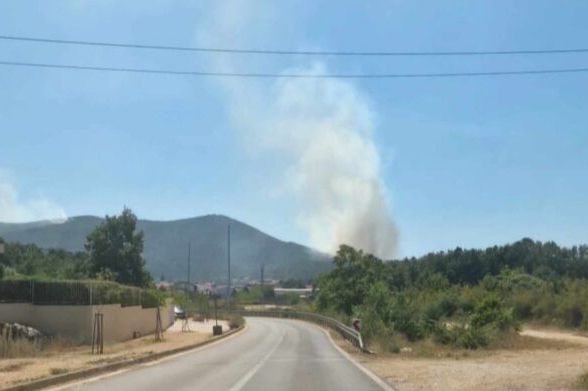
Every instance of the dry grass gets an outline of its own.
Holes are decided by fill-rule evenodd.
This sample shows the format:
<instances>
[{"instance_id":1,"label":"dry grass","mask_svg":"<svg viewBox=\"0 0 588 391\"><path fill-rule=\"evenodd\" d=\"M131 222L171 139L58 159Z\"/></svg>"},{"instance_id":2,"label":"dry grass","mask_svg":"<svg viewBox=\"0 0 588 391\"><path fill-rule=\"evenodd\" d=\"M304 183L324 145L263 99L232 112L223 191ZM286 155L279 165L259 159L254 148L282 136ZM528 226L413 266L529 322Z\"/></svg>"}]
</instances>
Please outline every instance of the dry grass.
<instances>
[{"instance_id":1,"label":"dry grass","mask_svg":"<svg viewBox=\"0 0 588 391\"><path fill-rule=\"evenodd\" d=\"M77 345L71 341L58 337L50 338L41 341L31 341L24 339L18 339L16 340L0 338L0 359L18 358L39 357L49 354L63 352L71 349Z\"/></svg>"},{"instance_id":2,"label":"dry grass","mask_svg":"<svg viewBox=\"0 0 588 391\"><path fill-rule=\"evenodd\" d=\"M574 385L574 388L578 390L588 390L588 372L586 372L579 376Z\"/></svg>"},{"instance_id":3,"label":"dry grass","mask_svg":"<svg viewBox=\"0 0 588 391\"><path fill-rule=\"evenodd\" d=\"M400 335L395 335L390 338L371 341L369 345L370 351L381 357L396 357L399 355L417 358L476 358L486 357L505 350L513 351L526 350L542 350L546 349L555 350L559 350L573 348L578 345L573 341L549 339L542 339L524 335L514 332L501 336L503 337L491 343L487 348L474 350L462 348L457 348L437 343L431 338L412 342Z\"/></svg>"},{"instance_id":4,"label":"dry grass","mask_svg":"<svg viewBox=\"0 0 588 391\"><path fill-rule=\"evenodd\" d=\"M506 349L511 350L545 350L543 349L557 350L568 349L578 347L578 345L575 341L563 339L558 339L540 338L529 335L524 335L515 333L505 335L502 339L493 342L489 347L490 350L502 350Z\"/></svg>"},{"instance_id":5,"label":"dry grass","mask_svg":"<svg viewBox=\"0 0 588 391\"><path fill-rule=\"evenodd\" d=\"M4 359L0 360L0 389L38 379L116 362L128 359L144 357L153 353L165 351L205 341L212 336L211 324L205 324L198 328L194 326L191 333L180 333L181 327L173 327L164 333L164 341L155 343L153 335L146 336L125 342L105 344L104 348L105 354L100 356L92 355L89 346L79 346L62 339L54 339L40 350L31 351L28 345L19 345L18 350L14 347L10 347L14 353L13 358Z\"/></svg>"},{"instance_id":6,"label":"dry grass","mask_svg":"<svg viewBox=\"0 0 588 391\"><path fill-rule=\"evenodd\" d=\"M16 340L0 338L0 359L14 358L25 357L33 357L37 355L41 351L39 343L34 343L25 339L18 339Z\"/></svg>"},{"instance_id":7,"label":"dry grass","mask_svg":"<svg viewBox=\"0 0 588 391\"><path fill-rule=\"evenodd\" d=\"M18 362L15 362L9 363L6 365L0 366L0 373L3 372L11 372L18 371L22 369L31 363L31 361L22 361Z\"/></svg>"},{"instance_id":8,"label":"dry grass","mask_svg":"<svg viewBox=\"0 0 588 391\"><path fill-rule=\"evenodd\" d=\"M562 330L535 330L525 330L522 335L509 335L487 349L469 350L447 348L436 344L430 340L412 344L400 339L396 341L400 349L407 348L397 354L387 352L373 355L361 354L336 334L332 334L337 343L370 369L400 391L422 391L434 389L451 390L475 390L484 391L514 389L569 389L573 387L588 390L588 364L586 360L588 353L588 339Z\"/></svg>"}]
</instances>

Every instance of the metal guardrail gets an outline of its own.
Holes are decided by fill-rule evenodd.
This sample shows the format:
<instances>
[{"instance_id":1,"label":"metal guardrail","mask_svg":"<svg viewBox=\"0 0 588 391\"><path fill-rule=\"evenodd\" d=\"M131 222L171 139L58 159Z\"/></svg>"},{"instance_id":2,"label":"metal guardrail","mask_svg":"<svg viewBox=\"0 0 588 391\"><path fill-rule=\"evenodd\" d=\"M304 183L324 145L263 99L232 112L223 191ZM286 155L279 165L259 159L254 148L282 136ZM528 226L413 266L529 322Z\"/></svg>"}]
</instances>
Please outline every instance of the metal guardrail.
<instances>
[{"instance_id":1,"label":"metal guardrail","mask_svg":"<svg viewBox=\"0 0 588 391\"><path fill-rule=\"evenodd\" d=\"M322 315L314 313L293 311L271 311L273 310L262 311L234 310L231 312L244 316L251 316L298 319L312 322L322 326L331 328L340 334L344 338L350 342L355 346L365 352L368 351L364 345L360 332L359 332L352 328L347 326L335 319Z\"/></svg>"}]
</instances>

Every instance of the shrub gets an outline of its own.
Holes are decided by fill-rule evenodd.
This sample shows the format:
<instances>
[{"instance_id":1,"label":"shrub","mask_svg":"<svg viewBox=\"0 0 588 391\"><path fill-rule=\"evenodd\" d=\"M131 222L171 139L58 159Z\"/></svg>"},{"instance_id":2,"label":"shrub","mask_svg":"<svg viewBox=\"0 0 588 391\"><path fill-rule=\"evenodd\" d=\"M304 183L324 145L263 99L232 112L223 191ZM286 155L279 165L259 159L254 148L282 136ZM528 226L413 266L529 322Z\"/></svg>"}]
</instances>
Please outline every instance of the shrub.
<instances>
[{"instance_id":1,"label":"shrub","mask_svg":"<svg viewBox=\"0 0 588 391\"><path fill-rule=\"evenodd\" d=\"M294 293L288 293L285 298L287 304L290 305L297 305L300 301L300 297L298 294Z\"/></svg>"},{"instance_id":2,"label":"shrub","mask_svg":"<svg viewBox=\"0 0 588 391\"><path fill-rule=\"evenodd\" d=\"M444 324L440 325L434 329L433 334L434 340L438 343L455 347L469 349L475 349L487 346L490 341L489 328L484 328L472 327L467 324L462 324L452 323L450 324Z\"/></svg>"},{"instance_id":3,"label":"shrub","mask_svg":"<svg viewBox=\"0 0 588 391\"><path fill-rule=\"evenodd\" d=\"M561 305L559 309L559 317L562 321L565 326L576 328L580 327L582 325L584 318L584 306L580 303L574 300L569 300Z\"/></svg>"},{"instance_id":4,"label":"shrub","mask_svg":"<svg viewBox=\"0 0 588 391\"><path fill-rule=\"evenodd\" d=\"M228 320L229 329L235 329L241 327L245 324L245 321L243 317L239 315L229 315L227 320Z\"/></svg>"},{"instance_id":5,"label":"shrub","mask_svg":"<svg viewBox=\"0 0 588 391\"><path fill-rule=\"evenodd\" d=\"M2 280L0 283L0 301L5 302L31 302L32 300L31 281L25 280Z\"/></svg>"},{"instance_id":6,"label":"shrub","mask_svg":"<svg viewBox=\"0 0 588 391\"><path fill-rule=\"evenodd\" d=\"M516 328L517 326L513 314L512 308L504 308L501 302L496 297L492 296L483 300L475 310L471 318L471 324L472 328L480 328L488 325L492 325L502 331L506 331L512 328Z\"/></svg>"},{"instance_id":7,"label":"shrub","mask_svg":"<svg viewBox=\"0 0 588 391\"><path fill-rule=\"evenodd\" d=\"M588 390L588 372L586 372L579 376L574 385L574 389L581 390Z\"/></svg>"},{"instance_id":8,"label":"shrub","mask_svg":"<svg viewBox=\"0 0 588 391\"><path fill-rule=\"evenodd\" d=\"M527 319L532 318L534 311L534 303L536 303L533 296L531 292L525 291L521 291L513 295L512 300L514 315L517 319Z\"/></svg>"},{"instance_id":9,"label":"shrub","mask_svg":"<svg viewBox=\"0 0 588 391\"><path fill-rule=\"evenodd\" d=\"M473 327L468 328L456 329L457 335L456 342L457 346L468 349L475 349L487 346L490 339L488 335L488 329Z\"/></svg>"},{"instance_id":10,"label":"shrub","mask_svg":"<svg viewBox=\"0 0 588 391\"><path fill-rule=\"evenodd\" d=\"M64 374L69 372L69 369L65 368L51 368L50 370L50 374L53 375L59 375Z\"/></svg>"},{"instance_id":11,"label":"shrub","mask_svg":"<svg viewBox=\"0 0 588 391\"><path fill-rule=\"evenodd\" d=\"M423 337L425 333L424 325L419 315L419 311L410 303L405 295L396 295L389 311L390 322L393 326L393 330L403 333L410 341L414 341Z\"/></svg>"},{"instance_id":12,"label":"shrub","mask_svg":"<svg viewBox=\"0 0 588 391\"><path fill-rule=\"evenodd\" d=\"M430 320L436 321L444 317L449 317L453 316L458 309L460 304L457 298L452 296L444 296L439 299L427 305L427 306L424 312L425 316L425 319Z\"/></svg>"}]
</instances>

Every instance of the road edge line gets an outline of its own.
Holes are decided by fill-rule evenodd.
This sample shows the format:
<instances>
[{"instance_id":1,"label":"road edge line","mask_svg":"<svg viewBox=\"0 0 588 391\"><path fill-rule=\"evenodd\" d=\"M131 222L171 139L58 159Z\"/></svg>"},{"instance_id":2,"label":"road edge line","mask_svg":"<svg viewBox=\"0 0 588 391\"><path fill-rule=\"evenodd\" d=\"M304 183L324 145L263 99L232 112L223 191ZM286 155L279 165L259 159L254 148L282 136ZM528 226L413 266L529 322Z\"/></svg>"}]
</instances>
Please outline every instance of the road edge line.
<instances>
[{"instance_id":1,"label":"road edge line","mask_svg":"<svg viewBox=\"0 0 588 391\"><path fill-rule=\"evenodd\" d=\"M125 360L101 366L89 368L61 375L46 377L41 379L4 388L0 388L0 391L31 391L38 390L50 387L56 387L80 380L84 382L89 381L94 378L97 380L100 378L121 373L139 366L143 364L154 364L157 362L167 360L181 355L190 353L194 350L210 347L218 343L225 342L229 337L234 336L247 329L246 325L230 331L220 336L211 338L192 345L185 346L149 355L144 357Z\"/></svg>"},{"instance_id":2,"label":"road edge line","mask_svg":"<svg viewBox=\"0 0 588 391\"><path fill-rule=\"evenodd\" d=\"M348 360L370 378L383 389L387 391L398 391L386 382L381 378L366 367L357 361L348 353L338 346L327 329L320 327L327 336L332 345Z\"/></svg>"}]
</instances>

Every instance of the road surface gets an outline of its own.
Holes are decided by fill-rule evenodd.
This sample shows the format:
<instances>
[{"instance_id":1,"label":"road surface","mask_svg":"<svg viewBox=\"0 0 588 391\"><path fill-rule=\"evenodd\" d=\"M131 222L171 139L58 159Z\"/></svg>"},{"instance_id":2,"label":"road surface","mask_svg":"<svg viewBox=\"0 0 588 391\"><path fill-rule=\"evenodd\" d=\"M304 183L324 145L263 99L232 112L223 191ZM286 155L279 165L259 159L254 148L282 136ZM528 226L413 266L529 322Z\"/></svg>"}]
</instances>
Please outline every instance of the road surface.
<instances>
[{"instance_id":1,"label":"road surface","mask_svg":"<svg viewBox=\"0 0 588 391\"><path fill-rule=\"evenodd\" d=\"M210 391L219 390L237 391L242 390L355 390L382 390L383 388L336 349L322 329L316 326L302 321L264 318L248 318L246 331L215 344L153 364L140 366L131 370L96 380L71 386L66 389L91 391L100 390L115 391L119 390L164 391L202 390Z\"/></svg>"}]
</instances>

